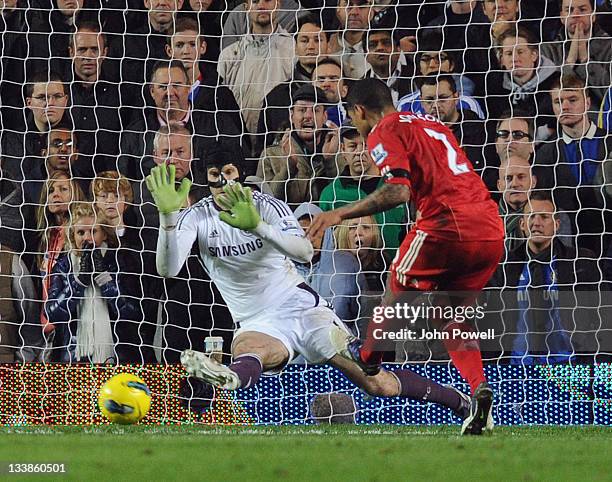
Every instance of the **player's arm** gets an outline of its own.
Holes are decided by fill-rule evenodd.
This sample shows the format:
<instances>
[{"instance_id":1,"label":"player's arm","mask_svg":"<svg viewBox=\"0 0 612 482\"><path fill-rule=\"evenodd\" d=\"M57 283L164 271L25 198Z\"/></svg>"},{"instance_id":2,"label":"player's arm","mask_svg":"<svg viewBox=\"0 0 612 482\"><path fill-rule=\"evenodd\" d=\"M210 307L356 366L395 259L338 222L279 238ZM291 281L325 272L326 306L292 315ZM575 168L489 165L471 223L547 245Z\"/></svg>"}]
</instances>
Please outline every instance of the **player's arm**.
<instances>
[{"instance_id":1,"label":"player's arm","mask_svg":"<svg viewBox=\"0 0 612 482\"><path fill-rule=\"evenodd\" d=\"M220 219L233 227L251 232L271 244L280 252L291 259L301 263L309 262L313 255L313 246L304 236L296 220L294 226L285 219L288 230L284 231L275 223L268 223L260 214L255 205L250 188L244 188L239 183L227 184L224 190L226 195L217 197L216 202L227 211L220 212ZM290 213L289 208L280 201L276 201L280 207ZM284 219L277 214L278 221ZM298 230L294 233L288 232Z\"/></svg>"},{"instance_id":2,"label":"player's arm","mask_svg":"<svg viewBox=\"0 0 612 482\"><path fill-rule=\"evenodd\" d=\"M410 189L408 185L404 184L393 184L385 183L382 187L376 190L362 200L343 206L337 210L342 220L351 219L374 214L389 210L403 203L409 202L410 198Z\"/></svg>"},{"instance_id":3,"label":"player's arm","mask_svg":"<svg viewBox=\"0 0 612 482\"><path fill-rule=\"evenodd\" d=\"M313 220L308 230L308 236L312 239L322 233L329 227L341 224L343 220L356 218L370 215L386 211L410 200L410 188L407 184L391 183L385 183L382 187L373 192L362 200L346 205L340 208L317 215Z\"/></svg>"},{"instance_id":4,"label":"player's arm","mask_svg":"<svg viewBox=\"0 0 612 482\"><path fill-rule=\"evenodd\" d=\"M153 168L146 180L147 187L151 192L160 216L160 228L158 238L156 257L156 265L158 273L164 277L172 277L178 274L185 262L197 237L197 230L185 217L185 213L180 217L179 210L185 205L191 184L188 179L184 178L177 192L175 185L175 166L171 165L167 168L165 164Z\"/></svg>"},{"instance_id":5,"label":"player's arm","mask_svg":"<svg viewBox=\"0 0 612 482\"><path fill-rule=\"evenodd\" d=\"M404 144L404 139L397 134L400 127L396 124L378 128L375 133L371 133L368 139L368 145L375 145L370 151L372 158L384 177L385 181L384 185L363 199L334 210L322 213L314 218L308 230L308 237L312 239L320 235L329 227L341 224L343 220L376 214L393 208L410 200L410 174L408 170L408 157L409 147Z\"/></svg>"}]
</instances>

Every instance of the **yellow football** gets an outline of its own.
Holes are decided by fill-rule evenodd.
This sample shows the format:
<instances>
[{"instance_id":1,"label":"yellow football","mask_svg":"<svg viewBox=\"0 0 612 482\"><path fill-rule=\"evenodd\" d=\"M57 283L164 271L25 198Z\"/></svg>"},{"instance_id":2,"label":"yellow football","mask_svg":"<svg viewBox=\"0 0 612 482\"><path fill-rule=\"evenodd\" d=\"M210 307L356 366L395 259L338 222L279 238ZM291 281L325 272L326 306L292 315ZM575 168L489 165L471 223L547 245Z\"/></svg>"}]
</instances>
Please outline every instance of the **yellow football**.
<instances>
[{"instance_id":1,"label":"yellow football","mask_svg":"<svg viewBox=\"0 0 612 482\"><path fill-rule=\"evenodd\" d=\"M133 424L138 422L144 418L149 410L151 401L151 396L149 388L143 380L135 375L127 373L122 373L112 377L104 383L100 390L98 402L101 411L111 422L121 424Z\"/></svg>"}]
</instances>

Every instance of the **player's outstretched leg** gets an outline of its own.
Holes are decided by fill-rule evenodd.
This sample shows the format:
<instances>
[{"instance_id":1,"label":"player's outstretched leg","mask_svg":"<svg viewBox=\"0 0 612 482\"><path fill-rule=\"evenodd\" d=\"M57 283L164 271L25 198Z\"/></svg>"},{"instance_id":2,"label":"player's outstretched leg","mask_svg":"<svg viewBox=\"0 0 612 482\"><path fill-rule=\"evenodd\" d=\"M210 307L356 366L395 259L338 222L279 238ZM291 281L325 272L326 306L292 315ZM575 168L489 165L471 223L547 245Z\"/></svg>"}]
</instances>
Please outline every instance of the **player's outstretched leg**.
<instances>
[{"instance_id":1,"label":"player's outstretched leg","mask_svg":"<svg viewBox=\"0 0 612 482\"><path fill-rule=\"evenodd\" d=\"M233 344L233 363L226 366L204 353L193 350L185 350L181 355L181 363L190 375L207 382L217 387L232 390L251 387L257 383L263 371L272 369L284 365L289 359L289 352L279 340L271 336L257 332L245 332L237 336Z\"/></svg>"},{"instance_id":2,"label":"player's outstretched leg","mask_svg":"<svg viewBox=\"0 0 612 482\"><path fill-rule=\"evenodd\" d=\"M461 434L470 435L479 435L486 431L493 431L492 405L493 392L485 381L475 390L472 398L453 387L441 385L410 370L398 370L390 372L381 369L373 376L368 376L363 369L354 359L356 351L349 348L356 339L341 329L334 327L330 330L330 337L334 346L339 354L329 362L341 370L357 385L364 389L370 394L376 396L398 396L437 403L450 408L463 422ZM390 375L397 380L395 384L389 379Z\"/></svg>"},{"instance_id":3,"label":"player's outstretched leg","mask_svg":"<svg viewBox=\"0 0 612 482\"><path fill-rule=\"evenodd\" d=\"M181 355L181 362L188 373L192 376L205 381L217 387L231 390L235 390L242 387L246 388L250 385L257 382L262 371L261 363L257 357L247 355L236 358L234 362L229 366L224 365L204 353L193 350L185 350Z\"/></svg>"},{"instance_id":4,"label":"player's outstretched leg","mask_svg":"<svg viewBox=\"0 0 612 482\"><path fill-rule=\"evenodd\" d=\"M387 397L402 397L439 404L449 408L462 420L466 419L470 414L470 397L455 388L441 385L410 370L397 370L392 372L381 369L376 376L367 376L355 362L337 354L328 363L341 371L354 383L372 396Z\"/></svg>"}]
</instances>

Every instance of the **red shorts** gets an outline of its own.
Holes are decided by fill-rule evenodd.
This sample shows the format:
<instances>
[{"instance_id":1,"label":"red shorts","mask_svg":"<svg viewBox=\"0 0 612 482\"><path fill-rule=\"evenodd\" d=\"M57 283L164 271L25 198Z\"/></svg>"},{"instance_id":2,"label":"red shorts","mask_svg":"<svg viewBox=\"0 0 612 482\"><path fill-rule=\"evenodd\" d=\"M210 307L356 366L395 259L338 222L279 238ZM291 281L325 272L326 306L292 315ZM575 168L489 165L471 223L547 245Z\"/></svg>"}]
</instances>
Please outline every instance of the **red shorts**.
<instances>
[{"instance_id":1,"label":"red shorts","mask_svg":"<svg viewBox=\"0 0 612 482\"><path fill-rule=\"evenodd\" d=\"M464 291L479 292L485 287L496 270L504 252L504 243L503 239L492 241L450 241L436 238L421 230L411 230L403 241L392 264L390 286L393 293L410 290L427 291Z\"/></svg>"}]
</instances>

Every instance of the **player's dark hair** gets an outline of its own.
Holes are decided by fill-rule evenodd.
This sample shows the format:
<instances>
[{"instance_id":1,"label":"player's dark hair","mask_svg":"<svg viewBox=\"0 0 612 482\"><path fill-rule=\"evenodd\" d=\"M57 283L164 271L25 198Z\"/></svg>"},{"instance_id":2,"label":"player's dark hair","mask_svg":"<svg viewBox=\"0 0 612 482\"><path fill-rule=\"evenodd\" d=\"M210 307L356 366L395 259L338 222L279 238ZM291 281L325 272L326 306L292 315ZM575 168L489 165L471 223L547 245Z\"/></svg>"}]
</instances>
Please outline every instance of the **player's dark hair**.
<instances>
[{"instance_id":1,"label":"player's dark hair","mask_svg":"<svg viewBox=\"0 0 612 482\"><path fill-rule=\"evenodd\" d=\"M352 109L357 105L363 106L366 110L377 111L379 112L388 107L394 107L392 95L390 88L382 80L374 78L369 78L355 81L350 87L346 98L347 108Z\"/></svg>"},{"instance_id":2,"label":"player's dark hair","mask_svg":"<svg viewBox=\"0 0 612 482\"><path fill-rule=\"evenodd\" d=\"M45 71L39 71L32 75L26 84L25 89L25 97L27 98L32 96L33 90L35 84L43 83L58 82L62 84L64 91L64 93L68 93L64 80L60 74L53 71L49 72Z\"/></svg>"},{"instance_id":3,"label":"player's dark hair","mask_svg":"<svg viewBox=\"0 0 612 482\"><path fill-rule=\"evenodd\" d=\"M449 85L452 93L456 93L457 91L456 83L453 76L449 74L436 74L434 73L427 76L422 76L417 78L416 83L419 90L424 86L436 86L443 82L447 82Z\"/></svg>"}]
</instances>

